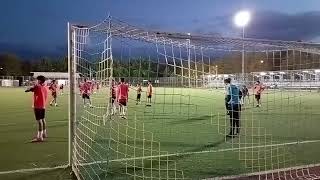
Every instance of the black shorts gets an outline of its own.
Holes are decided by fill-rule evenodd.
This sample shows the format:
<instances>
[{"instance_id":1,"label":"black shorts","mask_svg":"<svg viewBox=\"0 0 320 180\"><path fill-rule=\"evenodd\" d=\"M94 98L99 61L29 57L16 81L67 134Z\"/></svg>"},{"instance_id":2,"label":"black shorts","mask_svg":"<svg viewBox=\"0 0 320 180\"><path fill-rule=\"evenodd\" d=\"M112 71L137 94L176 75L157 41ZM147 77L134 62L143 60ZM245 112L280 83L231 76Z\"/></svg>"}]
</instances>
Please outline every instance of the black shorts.
<instances>
[{"instance_id":1,"label":"black shorts","mask_svg":"<svg viewBox=\"0 0 320 180\"><path fill-rule=\"evenodd\" d=\"M152 97L152 95L148 95L147 98L151 99Z\"/></svg>"},{"instance_id":2,"label":"black shorts","mask_svg":"<svg viewBox=\"0 0 320 180\"><path fill-rule=\"evenodd\" d=\"M52 92L52 97L55 98L57 97L57 93L56 92Z\"/></svg>"},{"instance_id":3,"label":"black shorts","mask_svg":"<svg viewBox=\"0 0 320 180\"><path fill-rule=\"evenodd\" d=\"M137 94L137 99L140 99L141 98L141 94Z\"/></svg>"},{"instance_id":4,"label":"black shorts","mask_svg":"<svg viewBox=\"0 0 320 180\"><path fill-rule=\"evenodd\" d=\"M116 97L110 97L110 101L113 105L114 104Z\"/></svg>"},{"instance_id":5,"label":"black shorts","mask_svg":"<svg viewBox=\"0 0 320 180\"><path fill-rule=\"evenodd\" d=\"M82 98L85 99L90 99L90 96L87 94L82 94Z\"/></svg>"},{"instance_id":6,"label":"black shorts","mask_svg":"<svg viewBox=\"0 0 320 180\"><path fill-rule=\"evenodd\" d=\"M45 109L39 109L35 108L34 111L35 116L36 120L40 120L45 118Z\"/></svg>"},{"instance_id":7,"label":"black shorts","mask_svg":"<svg viewBox=\"0 0 320 180\"><path fill-rule=\"evenodd\" d=\"M256 100L260 100L261 99L261 95L260 94L256 94L255 97Z\"/></svg>"},{"instance_id":8,"label":"black shorts","mask_svg":"<svg viewBox=\"0 0 320 180\"><path fill-rule=\"evenodd\" d=\"M127 106L127 100L123 99L119 99L119 104L123 106Z\"/></svg>"}]
</instances>

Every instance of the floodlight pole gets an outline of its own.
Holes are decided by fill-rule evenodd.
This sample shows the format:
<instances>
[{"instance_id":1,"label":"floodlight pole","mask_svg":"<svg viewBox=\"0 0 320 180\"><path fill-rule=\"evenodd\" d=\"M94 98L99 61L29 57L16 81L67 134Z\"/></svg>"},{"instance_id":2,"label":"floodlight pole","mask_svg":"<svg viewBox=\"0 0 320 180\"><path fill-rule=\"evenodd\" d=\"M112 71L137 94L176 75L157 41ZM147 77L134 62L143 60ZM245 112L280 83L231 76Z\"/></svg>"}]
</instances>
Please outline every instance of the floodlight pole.
<instances>
[{"instance_id":1,"label":"floodlight pole","mask_svg":"<svg viewBox=\"0 0 320 180\"><path fill-rule=\"evenodd\" d=\"M216 89L218 89L218 67L216 64L215 69L215 75L216 85Z\"/></svg>"},{"instance_id":2,"label":"floodlight pole","mask_svg":"<svg viewBox=\"0 0 320 180\"><path fill-rule=\"evenodd\" d=\"M245 31L245 27L243 25L242 30L242 79L244 84L245 80L245 65L244 67L245 59L245 51L244 47L245 49L244 44Z\"/></svg>"},{"instance_id":3,"label":"floodlight pole","mask_svg":"<svg viewBox=\"0 0 320 180\"><path fill-rule=\"evenodd\" d=\"M188 77L189 75L188 81L188 85L190 89L191 87L191 55L190 44L191 44L190 35L192 34L188 33L189 39L187 39L188 53Z\"/></svg>"}]
</instances>

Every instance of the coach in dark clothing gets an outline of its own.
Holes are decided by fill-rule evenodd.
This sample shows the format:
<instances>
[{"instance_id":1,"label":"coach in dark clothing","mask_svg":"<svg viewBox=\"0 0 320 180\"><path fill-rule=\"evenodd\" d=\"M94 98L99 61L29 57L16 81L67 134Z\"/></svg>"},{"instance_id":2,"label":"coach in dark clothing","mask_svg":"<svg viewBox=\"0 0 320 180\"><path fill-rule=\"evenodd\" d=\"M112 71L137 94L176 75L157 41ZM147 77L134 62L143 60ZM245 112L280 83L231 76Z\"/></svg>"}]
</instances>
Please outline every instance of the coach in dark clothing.
<instances>
[{"instance_id":1,"label":"coach in dark clothing","mask_svg":"<svg viewBox=\"0 0 320 180\"><path fill-rule=\"evenodd\" d=\"M240 101L242 97L242 93L240 89L235 85L231 84L231 79L229 78L227 79L224 80L224 81L226 85L226 93L225 102L228 113L228 114L230 117L230 131L227 137L234 137L240 134L240 118L241 106Z\"/></svg>"}]
</instances>

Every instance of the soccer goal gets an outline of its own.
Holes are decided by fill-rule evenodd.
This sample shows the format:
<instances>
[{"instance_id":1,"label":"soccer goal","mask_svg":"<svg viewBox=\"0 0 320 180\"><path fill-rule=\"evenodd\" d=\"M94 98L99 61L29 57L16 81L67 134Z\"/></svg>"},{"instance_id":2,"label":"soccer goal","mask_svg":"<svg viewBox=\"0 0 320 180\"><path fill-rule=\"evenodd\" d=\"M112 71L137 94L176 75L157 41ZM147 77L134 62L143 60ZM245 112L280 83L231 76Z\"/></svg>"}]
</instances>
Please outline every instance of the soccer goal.
<instances>
[{"instance_id":1,"label":"soccer goal","mask_svg":"<svg viewBox=\"0 0 320 180\"><path fill-rule=\"evenodd\" d=\"M204 179L215 178L244 179L248 178L257 179L314 179L320 176L317 169L320 158L317 151L320 147L319 120L319 109L320 45L311 43L239 38L162 32L136 27L113 17L109 17L95 26L68 24L69 79L70 83L69 110L69 164L78 179ZM118 84L126 84L129 88L125 117L118 111L123 105L116 96L119 90ZM233 88L240 90L241 94L229 94L233 103L237 103L241 109L231 110L226 105L226 79L230 79ZM86 97L82 87L87 81L91 85ZM233 127L237 126L237 133L233 134ZM242 67L242 57L245 63Z\"/></svg>"}]
</instances>

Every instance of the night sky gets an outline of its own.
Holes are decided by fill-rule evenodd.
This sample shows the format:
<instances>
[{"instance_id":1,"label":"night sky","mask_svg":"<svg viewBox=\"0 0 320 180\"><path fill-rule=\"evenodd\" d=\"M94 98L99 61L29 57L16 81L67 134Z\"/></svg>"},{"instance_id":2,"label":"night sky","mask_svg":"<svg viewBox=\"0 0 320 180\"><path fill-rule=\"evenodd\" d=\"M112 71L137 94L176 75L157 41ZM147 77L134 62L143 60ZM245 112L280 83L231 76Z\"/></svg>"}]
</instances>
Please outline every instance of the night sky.
<instances>
[{"instance_id":1,"label":"night sky","mask_svg":"<svg viewBox=\"0 0 320 180\"><path fill-rule=\"evenodd\" d=\"M0 53L6 51L12 51L24 56L29 53L64 55L66 52L66 40L67 22L78 23L87 23L94 24L106 18L108 13L131 24L145 27L145 28L163 31L170 31L189 32L193 34L220 34L226 36L239 36L241 30L233 25L233 15L238 11L244 9L249 10L252 14L252 20L246 30L246 37L288 40L298 40L320 42L320 0L157 0L60 0L1 0L0 7Z\"/></svg>"}]
</instances>

